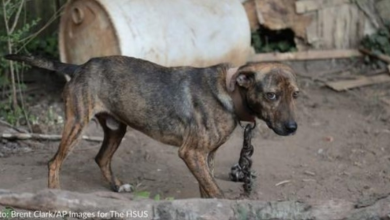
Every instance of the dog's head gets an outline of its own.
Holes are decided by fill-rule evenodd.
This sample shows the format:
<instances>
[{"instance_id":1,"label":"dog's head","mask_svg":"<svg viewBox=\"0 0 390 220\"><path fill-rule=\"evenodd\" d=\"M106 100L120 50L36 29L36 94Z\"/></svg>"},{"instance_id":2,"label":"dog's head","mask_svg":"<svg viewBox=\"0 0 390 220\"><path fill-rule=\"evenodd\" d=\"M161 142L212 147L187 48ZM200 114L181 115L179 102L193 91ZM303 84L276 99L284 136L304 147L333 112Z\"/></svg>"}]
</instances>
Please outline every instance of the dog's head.
<instances>
[{"instance_id":1,"label":"dog's head","mask_svg":"<svg viewBox=\"0 0 390 220\"><path fill-rule=\"evenodd\" d=\"M271 128L276 134L284 136L294 134L298 127L295 118L295 99L299 96L299 91L296 80L296 76L292 69L288 66L283 64L276 63L268 64L249 64L238 68L232 68L228 70L234 72L228 81L227 79L227 87L230 92L232 92L236 89L241 89L241 95L247 108L255 115L266 122L269 128Z\"/></svg>"}]
</instances>

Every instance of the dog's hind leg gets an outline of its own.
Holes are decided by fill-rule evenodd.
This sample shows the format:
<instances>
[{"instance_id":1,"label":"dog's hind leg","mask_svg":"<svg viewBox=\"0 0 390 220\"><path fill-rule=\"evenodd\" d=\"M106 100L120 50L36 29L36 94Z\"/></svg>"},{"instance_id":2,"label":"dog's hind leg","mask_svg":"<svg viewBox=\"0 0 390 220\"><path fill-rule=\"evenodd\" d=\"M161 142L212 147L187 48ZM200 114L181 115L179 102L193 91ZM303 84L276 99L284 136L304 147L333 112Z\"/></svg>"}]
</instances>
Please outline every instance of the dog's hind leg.
<instances>
[{"instance_id":1,"label":"dog's hind leg","mask_svg":"<svg viewBox=\"0 0 390 220\"><path fill-rule=\"evenodd\" d=\"M62 135L62 138L57 152L53 158L50 161L48 165L49 170L48 181L48 188L60 188L59 173L63 162L74 147L82 133L83 128L84 128L92 117L92 110L84 105L82 100L80 100L81 95L75 94L69 95L69 93L64 92L65 110L66 120Z\"/></svg>"},{"instance_id":2,"label":"dog's hind leg","mask_svg":"<svg viewBox=\"0 0 390 220\"><path fill-rule=\"evenodd\" d=\"M100 114L96 116L103 129L104 133L104 140L101 147L99 152L95 158L96 163L98 164L104 177L109 183L113 191L118 192L131 192L131 185L127 184L123 184L113 173L111 166L111 161L114 154L118 148L124 135L125 135L127 126L123 123L119 122L107 115Z\"/></svg>"}]
</instances>

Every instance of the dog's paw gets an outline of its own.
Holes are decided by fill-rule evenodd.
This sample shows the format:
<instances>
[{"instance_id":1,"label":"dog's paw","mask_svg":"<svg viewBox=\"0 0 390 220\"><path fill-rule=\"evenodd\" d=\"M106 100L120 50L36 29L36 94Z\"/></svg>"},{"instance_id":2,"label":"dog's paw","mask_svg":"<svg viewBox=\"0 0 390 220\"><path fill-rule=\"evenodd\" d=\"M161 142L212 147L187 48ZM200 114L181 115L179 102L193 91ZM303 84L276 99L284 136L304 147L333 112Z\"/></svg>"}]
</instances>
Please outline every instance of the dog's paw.
<instances>
[{"instance_id":1,"label":"dog's paw","mask_svg":"<svg viewBox=\"0 0 390 220\"><path fill-rule=\"evenodd\" d=\"M235 182L243 182L244 176L244 171L243 173L242 169L239 164L235 164L231 169L231 172L229 174L230 179Z\"/></svg>"},{"instance_id":2,"label":"dog's paw","mask_svg":"<svg viewBox=\"0 0 390 220\"><path fill-rule=\"evenodd\" d=\"M231 180L235 182L244 182L245 180L245 178L250 179L255 179L256 177L256 176L255 172L251 171L247 169L243 169L239 164L235 164L231 169L231 171L229 174L230 181Z\"/></svg>"},{"instance_id":3,"label":"dog's paw","mask_svg":"<svg viewBox=\"0 0 390 220\"><path fill-rule=\"evenodd\" d=\"M133 190L133 189L132 185L128 184L124 184L122 185L118 188L117 192L121 193L122 192L132 192Z\"/></svg>"}]
</instances>

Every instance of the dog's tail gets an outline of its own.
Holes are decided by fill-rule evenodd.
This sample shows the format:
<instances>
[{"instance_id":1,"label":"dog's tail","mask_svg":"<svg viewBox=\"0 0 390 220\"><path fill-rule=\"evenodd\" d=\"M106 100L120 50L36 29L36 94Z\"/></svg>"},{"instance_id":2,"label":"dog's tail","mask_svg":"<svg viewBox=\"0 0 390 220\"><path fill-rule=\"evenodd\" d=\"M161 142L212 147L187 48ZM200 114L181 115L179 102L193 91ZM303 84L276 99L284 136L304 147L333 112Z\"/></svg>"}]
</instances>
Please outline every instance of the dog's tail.
<instances>
[{"instance_id":1,"label":"dog's tail","mask_svg":"<svg viewBox=\"0 0 390 220\"><path fill-rule=\"evenodd\" d=\"M9 54L4 56L5 59L14 61L23 62L36 67L49 70L54 71L65 74L72 78L74 76L75 70L80 66L72 64L67 64L57 61L51 60L47 58L37 57L29 55Z\"/></svg>"}]
</instances>

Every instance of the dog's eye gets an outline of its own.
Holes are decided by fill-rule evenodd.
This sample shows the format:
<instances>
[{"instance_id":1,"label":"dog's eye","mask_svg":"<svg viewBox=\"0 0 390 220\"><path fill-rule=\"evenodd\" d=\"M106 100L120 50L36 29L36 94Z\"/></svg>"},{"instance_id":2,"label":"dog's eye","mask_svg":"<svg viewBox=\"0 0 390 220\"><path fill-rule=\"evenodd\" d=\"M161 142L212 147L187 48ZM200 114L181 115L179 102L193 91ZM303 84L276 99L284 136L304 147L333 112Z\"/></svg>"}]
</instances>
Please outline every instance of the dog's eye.
<instances>
[{"instance_id":1,"label":"dog's eye","mask_svg":"<svg viewBox=\"0 0 390 220\"><path fill-rule=\"evenodd\" d=\"M292 96L294 97L292 98L296 98L294 99L298 98L299 95L299 91L294 91L296 92L293 92Z\"/></svg>"},{"instance_id":2,"label":"dog's eye","mask_svg":"<svg viewBox=\"0 0 390 220\"><path fill-rule=\"evenodd\" d=\"M275 93L269 92L270 93L266 93L266 98L270 100L275 100L277 97Z\"/></svg>"}]
</instances>

